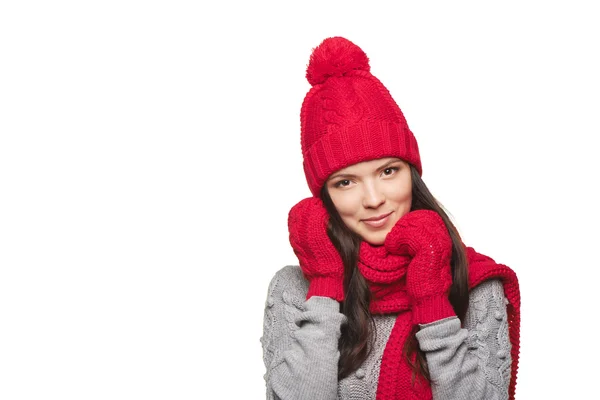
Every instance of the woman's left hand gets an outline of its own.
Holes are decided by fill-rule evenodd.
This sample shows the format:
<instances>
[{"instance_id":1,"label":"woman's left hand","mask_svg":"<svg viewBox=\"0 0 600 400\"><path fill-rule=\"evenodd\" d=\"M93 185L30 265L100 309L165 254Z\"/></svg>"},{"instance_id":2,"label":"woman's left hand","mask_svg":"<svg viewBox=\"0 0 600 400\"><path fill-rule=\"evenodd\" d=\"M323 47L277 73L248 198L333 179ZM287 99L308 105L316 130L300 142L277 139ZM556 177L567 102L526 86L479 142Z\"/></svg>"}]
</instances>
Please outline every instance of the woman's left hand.
<instances>
[{"instance_id":1,"label":"woman's left hand","mask_svg":"<svg viewBox=\"0 0 600 400\"><path fill-rule=\"evenodd\" d=\"M413 302L413 319L415 323L427 323L453 315L455 314L448 300L448 294L452 281L450 260L452 253L452 241L445 224L438 213L428 210L415 210L404 215L396 224L388 234L384 244L388 252L399 255L408 253L412 258L406 274L407 291Z\"/></svg>"}]
</instances>

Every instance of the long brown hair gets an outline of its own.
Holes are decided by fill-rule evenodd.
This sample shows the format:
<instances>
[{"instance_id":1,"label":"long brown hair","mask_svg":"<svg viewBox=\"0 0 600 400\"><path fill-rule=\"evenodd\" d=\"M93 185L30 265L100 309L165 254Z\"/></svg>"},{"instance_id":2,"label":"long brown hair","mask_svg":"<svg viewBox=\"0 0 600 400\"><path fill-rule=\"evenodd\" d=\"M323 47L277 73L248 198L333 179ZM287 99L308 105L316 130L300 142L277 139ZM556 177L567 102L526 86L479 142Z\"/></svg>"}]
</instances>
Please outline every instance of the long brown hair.
<instances>
[{"instance_id":1,"label":"long brown hair","mask_svg":"<svg viewBox=\"0 0 600 400\"><path fill-rule=\"evenodd\" d=\"M321 198L330 215L328 234L344 262L344 283L345 299L341 304L341 311L347 318L347 323L342 326L339 344L340 355L338 373L338 379L343 379L360 367L369 354L375 329L373 318L369 310L371 294L368 284L357 267L361 238L344 224L333 203L325 185L321 191ZM449 299L459 319L463 321L468 305L468 284L467 257L462 241L456 228L441 205L430 192L414 167L410 164L412 185L412 202L411 211L422 209L435 211L442 217L452 240L451 268L453 280L449 295ZM404 353L415 374L420 374L429 380L429 375L424 353L419 349L415 334L419 328L415 326L404 346Z\"/></svg>"}]
</instances>

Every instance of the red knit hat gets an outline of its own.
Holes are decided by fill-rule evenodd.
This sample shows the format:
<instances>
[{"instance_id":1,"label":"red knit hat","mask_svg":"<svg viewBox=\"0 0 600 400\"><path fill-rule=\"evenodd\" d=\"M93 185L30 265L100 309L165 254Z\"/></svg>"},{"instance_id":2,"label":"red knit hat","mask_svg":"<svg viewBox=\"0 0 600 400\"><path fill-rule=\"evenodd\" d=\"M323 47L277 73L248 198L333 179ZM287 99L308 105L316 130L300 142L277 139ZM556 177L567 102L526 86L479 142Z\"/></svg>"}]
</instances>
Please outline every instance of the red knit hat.
<instances>
[{"instance_id":1,"label":"red knit hat","mask_svg":"<svg viewBox=\"0 0 600 400\"><path fill-rule=\"evenodd\" d=\"M382 83L370 73L369 59L357 45L342 37L334 37L326 39L312 51L306 73L306 77L312 87L305 97L301 111L301 144L304 161L303 165L307 181L312 194L318 197L323 184L331 174L345 167L364 161L387 157L398 157L413 165L422 175L422 169L417 142L409 128L402 112Z\"/></svg>"}]
</instances>

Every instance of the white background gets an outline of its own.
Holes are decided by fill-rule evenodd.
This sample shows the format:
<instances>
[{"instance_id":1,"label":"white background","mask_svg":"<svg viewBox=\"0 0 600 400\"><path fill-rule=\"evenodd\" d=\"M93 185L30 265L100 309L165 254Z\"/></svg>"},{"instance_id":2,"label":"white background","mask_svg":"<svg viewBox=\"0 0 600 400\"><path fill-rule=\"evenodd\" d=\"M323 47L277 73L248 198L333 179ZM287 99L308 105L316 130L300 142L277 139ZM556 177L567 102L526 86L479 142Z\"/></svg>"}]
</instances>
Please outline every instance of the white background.
<instances>
[{"instance_id":1,"label":"white background","mask_svg":"<svg viewBox=\"0 0 600 400\"><path fill-rule=\"evenodd\" d=\"M597 392L598 332L589 326L598 321L598 147L600 98L599 19L590 2L400 2L307 1L240 1L236 2L160 1L45 2L5 1L0 9L0 399L264 399L261 344L263 307L270 278L280 267L297 262L287 240L288 208L309 194L302 170L299 135L299 110L309 85L303 76L311 50L328 36L344 36L359 45L369 55L373 74L382 80L404 112L420 146L425 182L453 217L466 243L518 272L522 295L521 357L517 398L589 398Z\"/></svg>"}]
</instances>

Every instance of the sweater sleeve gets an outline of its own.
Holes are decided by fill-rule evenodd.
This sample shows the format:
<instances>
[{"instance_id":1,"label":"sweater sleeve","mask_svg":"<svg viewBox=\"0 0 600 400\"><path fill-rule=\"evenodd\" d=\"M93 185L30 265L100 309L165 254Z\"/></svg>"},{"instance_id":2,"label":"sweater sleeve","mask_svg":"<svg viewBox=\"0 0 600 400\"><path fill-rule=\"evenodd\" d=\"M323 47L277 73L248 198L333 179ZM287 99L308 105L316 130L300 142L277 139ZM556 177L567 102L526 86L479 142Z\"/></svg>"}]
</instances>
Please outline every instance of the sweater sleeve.
<instances>
[{"instance_id":1,"label":"sweater sleeve","mask_svg":"<svg viewBox=\"0 0 600 400\"><path fill-rule=\"evenodd\" d=\"M469 298L469 305L463 329L457 317L451 317L423 325L416 335L421 349L425 352L430 374L433 400L450 400L454 399L467 400L508 400L511 358L510 353L511 347L508 332L506 303L501 280L491 280L482 283L471 291Z\"/></svg>"},{"instance_id":2,"label":"sweater sleeve","mask_svg":"<svg viewBox=\"0 0 600 400\"><path fill-rule=\"evenodd\" d=\"M332 298L314 296L305 301L308 286L298 267L288 266L279 271L270 282L264 313L263 334L261 340L263 351L263 358L266 369L264 377L266 384L267 399L277 400L300 399L337 399L338 385L338 365L339 355L338 344L342 324L347 319L339 310L340 304Z\"/></svg>"}]
</instances>

